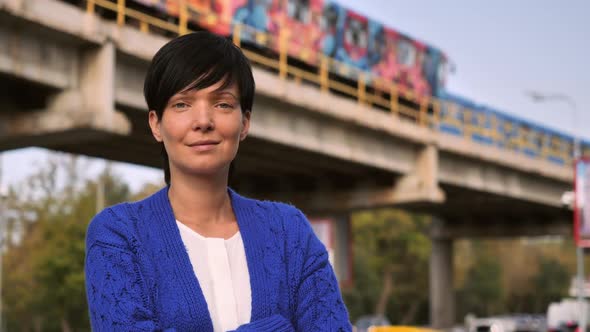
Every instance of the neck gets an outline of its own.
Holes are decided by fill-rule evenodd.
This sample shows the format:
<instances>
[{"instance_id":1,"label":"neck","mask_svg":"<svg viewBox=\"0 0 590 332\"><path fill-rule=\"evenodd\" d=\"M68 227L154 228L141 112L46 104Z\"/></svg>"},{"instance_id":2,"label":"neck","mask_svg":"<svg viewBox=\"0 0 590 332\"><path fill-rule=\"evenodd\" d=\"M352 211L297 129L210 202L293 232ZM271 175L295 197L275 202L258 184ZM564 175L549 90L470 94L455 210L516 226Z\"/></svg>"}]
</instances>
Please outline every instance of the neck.
<instances>
[{"instance_id":1,"label":"neck","mask_svg":"<svg viewBox=\"0 0 590 332\"><path fill-rule=\"evenodd\" d=\"M228 175L226 171L219 175L197 176L186 176L178 172L171 177L170 187L168 194L173 211L176 218L186 224L205 226L230 222L234 220L230 199L227 190Z\"/></svg>"}]
</instances>

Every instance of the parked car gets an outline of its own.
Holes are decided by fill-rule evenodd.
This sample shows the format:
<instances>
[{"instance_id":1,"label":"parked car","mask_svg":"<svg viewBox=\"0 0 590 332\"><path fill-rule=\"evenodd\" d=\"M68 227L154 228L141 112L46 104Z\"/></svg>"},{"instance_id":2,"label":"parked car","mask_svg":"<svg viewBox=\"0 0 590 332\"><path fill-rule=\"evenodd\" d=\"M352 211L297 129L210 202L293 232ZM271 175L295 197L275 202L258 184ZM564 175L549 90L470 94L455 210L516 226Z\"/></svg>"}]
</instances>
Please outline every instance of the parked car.
<instances>
[{"instance_id":1,"label":"parked car","mask_svg":"<svg viewBox=\"0 0 590 332\"><path fill-rule=\"evenodd\" d=\"M467 332L547 332L547 321L545 317L541 315L521 314L515 314L513 315L494 316L490 317L478 318L471 316L466 317L465 321Z\"/></svg>"},{"instance_id":2,"label":"parked car","mask_svg":"<svg viewBox=\"0 0 590 332\"><path fill-rule=\"evenodd\" d=\"M389 321L385 316L375 315L366 315L360 317L356 322L354 327L355 327L356 332L368 332L370 327L381 326L386 326L391 325Z\"/></svg>"},{"instance_id":3,"label":"parked car","mask_svg":"<svg viewBox=\"0 0 590 332\"><path fill-rule=\"evenodd\" d=\"M580 310L580 304L577 299L571 298L566 298L558 302L554 302L550 304L547 310L547 331L552 332L573 332L578 330L578 325ZM582 305L583 310L586 312L587 322L590 315L590 305L587 300L583 300Z\"/></svg>"}]
</instances>

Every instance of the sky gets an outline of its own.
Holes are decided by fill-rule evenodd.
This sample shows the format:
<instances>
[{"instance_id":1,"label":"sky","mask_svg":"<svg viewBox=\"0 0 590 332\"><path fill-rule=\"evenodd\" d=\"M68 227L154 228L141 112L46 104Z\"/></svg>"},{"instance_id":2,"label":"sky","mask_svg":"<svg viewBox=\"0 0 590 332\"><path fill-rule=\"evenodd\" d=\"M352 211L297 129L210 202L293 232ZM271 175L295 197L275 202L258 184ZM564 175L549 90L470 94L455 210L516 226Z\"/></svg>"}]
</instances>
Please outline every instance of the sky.
<instances>
[{"instance_id":1,"label":"sky","mask_svg":"<svg viewBox=\"0 0 590 332\"><path fill-rule=\"evenodd\" d=\"M488 1L454 0L441 1L431 0L335 0L340 4L382 22L388 26L440 49L447 55L456 68L455 73L450 75L447 81L448 90L501 111L568 133L575 133L590 141L590 31L590 1L584 0L553 1L547 0L502 0ZM48 154L45 150L31 148L3 153L0 157L2 172L0 187L17 183L33 172ZM160 182L163 178L160 170L114 162L114 169L125 177L133 190L137 190L146 182ZM535 103L526 95L525 91L536 91L548 94L565 94L575 103L576 112L568 103L561 101ZM104 161L96 161L92 171L97 172L105 165Z\"/></svg>"}]
</instances>

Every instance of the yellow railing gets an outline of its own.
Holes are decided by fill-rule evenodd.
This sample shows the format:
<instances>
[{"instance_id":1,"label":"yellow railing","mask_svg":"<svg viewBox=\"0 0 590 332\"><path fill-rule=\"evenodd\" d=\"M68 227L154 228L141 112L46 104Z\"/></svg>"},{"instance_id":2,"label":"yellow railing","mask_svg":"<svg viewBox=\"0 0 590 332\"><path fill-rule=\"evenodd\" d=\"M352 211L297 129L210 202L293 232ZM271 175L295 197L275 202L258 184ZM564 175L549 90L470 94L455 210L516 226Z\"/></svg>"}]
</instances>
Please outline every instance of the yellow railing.
<instances>
[{"instance_id":1,"label":"yellow railing","mask_svg":"<svg viewBox=\"0 0 590 332\"><path fill-rule=\"evenodd\" d=\"M503 139L498 131L497 120L494 115L490 128L484 125L484 115L479 114L475 126L472 120L473 110L462 109L462 121L453 116L453 108L460 107L456 104L448 101L442 101L429 96L419 96L409 89L401 89L397 84L328 57L319 52L303 48L302 52L307 58L311 56L318 60L317 70L312 71L289 65L288 60L289 32L283 29L279 34L279 40L263 31L259 31L250 26L239 24L233 24L233 43L241 47L242 36L246 33L262 45L278 45L278 60L246 49L241 49L252 62L278 71L280 79L291 77L297 82L304 80L318 85L321 91L337 91L356 99L359 104L372 105L389 110L393 116L412 120L421 126L436 128L443 124L454 126L461 128L465 138L471 140L473 134L490 138L495 145L503 144L506 149L521 151L526 148L537 151L540 158L546 159L550 156L561 158L567 165L572 162L569 146L559 148L559 144L542 145L540 148L532 143L520 132L516 138ZM181 35L192 32L188 27L192 12L204 17L211 23L232 24L230 19L217 17L214 13L202 13L200 9L185 0L178 0L178 23L171 23L128 7L125 0L87 0L86 11L94 15L96 6L115 12L117 25L126 25L127 18L137 21L142 32L149 32L151 27ZM344 76L355 73L357 78L355 87L330 78L329 74L332 69ZM400 102L401 98L416 106L407 106ZM367 86L367 80L370 76L372 85ZM443 113L440 109L444 107L448 111Z\"/></svg>"}]
</instances>

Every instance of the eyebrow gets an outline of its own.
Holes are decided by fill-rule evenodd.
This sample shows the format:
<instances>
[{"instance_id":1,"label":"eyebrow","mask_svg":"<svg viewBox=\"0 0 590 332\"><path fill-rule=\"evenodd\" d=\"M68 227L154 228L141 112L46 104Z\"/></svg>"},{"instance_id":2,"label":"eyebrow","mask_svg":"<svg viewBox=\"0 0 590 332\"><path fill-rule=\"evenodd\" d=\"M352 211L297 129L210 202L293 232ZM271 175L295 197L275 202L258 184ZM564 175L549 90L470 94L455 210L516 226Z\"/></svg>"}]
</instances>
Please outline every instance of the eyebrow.
<instances>
[{"instance_id":1,"label":"eyebrow","mask_svg":"<svg viewBox=\"0 0 590 332\"><path fill-rule=\"evenodd\" d=\"M234 90L233 89L229 87L224 87L226 88L221 88L211 92L210 94L219 95L229 95L238 101L238 97L230 90ZM196 90L196 88L190 88L181 91L177 93L173 96L172 95L171 100L174 98L185 97L190 95L190 92Z\"/></svg>"},{"instance_id":2,"label":"eyebrow","mask_svg":"<svg viewBox=\"0 0 590 332\"><path fill-rule=\"evenodd\" d=\"M230 91L228 90L230 89L226 89L222 90L218 90L211 92L211 94L220 95L229 95L235 99L238 99L236 95Z\"/></svg>"}]
</instances>

